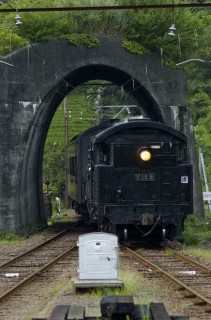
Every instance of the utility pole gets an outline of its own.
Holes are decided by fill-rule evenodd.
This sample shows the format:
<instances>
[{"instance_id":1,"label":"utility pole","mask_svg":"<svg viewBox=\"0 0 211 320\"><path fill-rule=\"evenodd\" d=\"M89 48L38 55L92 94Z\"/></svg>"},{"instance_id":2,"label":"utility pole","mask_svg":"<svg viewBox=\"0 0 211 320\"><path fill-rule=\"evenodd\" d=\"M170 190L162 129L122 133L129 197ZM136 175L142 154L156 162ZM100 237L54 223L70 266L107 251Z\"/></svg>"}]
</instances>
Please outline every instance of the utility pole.
<instances>
[{"instance_id":1,"label":"utility pole","mask_svg":"<svg viewBox=\"0 0 211 320\"><path fill-rule=\"evenodd\" d=\"M68 148L67 150L68 142L68 119L69 115L68 111L67 96L65 96L64 101L64 158L65 180L64 198L64 202L65 208L68 208Z\"/></svg>"},{"instance_id":2,"label":"utility pole","mask_svg":"<svg viewBox=\"0 0 211 320\"><path fill-rule=\"evenodd\" d=\"M103 89L102 87L99 87L97 91L98 92L97 97L95 101L96 107L97 105L97 110L96 112L98 117L97 120L97 124L99 124L102 120L103 115L102 114L101 98L101 96Z\"/></svg>"}]
</instances>

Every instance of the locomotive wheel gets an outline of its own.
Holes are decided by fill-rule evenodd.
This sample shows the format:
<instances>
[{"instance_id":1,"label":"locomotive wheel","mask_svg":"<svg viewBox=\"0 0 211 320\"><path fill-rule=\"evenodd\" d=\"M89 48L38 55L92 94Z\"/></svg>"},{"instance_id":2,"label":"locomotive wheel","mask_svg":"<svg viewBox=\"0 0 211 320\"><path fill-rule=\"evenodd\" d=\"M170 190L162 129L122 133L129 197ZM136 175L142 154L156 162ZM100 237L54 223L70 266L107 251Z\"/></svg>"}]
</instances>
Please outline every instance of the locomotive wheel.
<instances>
[{"instance_id":1,"label":"locomotive wheel","mask_svg":"<svg viewBox=\"0 0 211 320\"><path fill-rule=\"evenodd\" d=\"M123 239L124 241L128 241L128 229L125 227L123 231Z\"/></svg>"},{"instance_id":2,"label":"locomotive wheel","mask_svg":"<svg viewBox=\"0 0 211 320\"><path fill-rule=\"evenodd\" d=\"M162 232L161 236L161 240L164 241L166 241L166 228L164 227L162 227L162 231L160 232Z\"/></svg>"},{"instance_id":3,"label":"locomotive wheel","mask_svg":"<svg viewBox=\"0 0 211 320\"><path fill-rule=\"evenodd\" d=\"M99 224L99 230L106 233L109 232L109 221L107 219L103 218L102 218Z\"/></svg>"},{"instance_id":4,"label":"locomotive wheel","mask_svg":"<svg viewBox=\"0 0 211 320\"><path fill-rule=\"evenodd\" d=\"M175 225L171 225L168 227L168 231L167 238L169 241L173 241L175 237L175 233L177 233L177 229L176 229Z\"/></svg>"},{"instance_id":5,"label":"locomotive wheel","mask_svg":"<svg viewBox=\"0 0 211 320\"><path fill-rule=\"evenodd\" d=\"M165 246L166 244L167 238L166 233L166 229L167 228L163 227L161 229L161 239L160 243L159 243L161 247Z\"/></svg>"}]
</instances>

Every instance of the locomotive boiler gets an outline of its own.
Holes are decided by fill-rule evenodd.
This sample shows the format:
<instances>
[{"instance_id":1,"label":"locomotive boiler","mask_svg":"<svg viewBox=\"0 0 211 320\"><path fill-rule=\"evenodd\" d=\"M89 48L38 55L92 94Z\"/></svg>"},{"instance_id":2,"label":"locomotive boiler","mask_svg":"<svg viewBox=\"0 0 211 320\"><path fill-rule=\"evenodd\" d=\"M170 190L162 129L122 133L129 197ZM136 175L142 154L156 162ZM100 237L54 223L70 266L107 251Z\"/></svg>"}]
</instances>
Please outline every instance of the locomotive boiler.
<instances>
[{"instance_id":1,"label":"locomotive boiler","mask_svg":"<svg viewBox=\"0 0 211 320\"><path fill-rule=\"evenodd\" d=\"M117 234L120 240L128 240L132 238L136 240L152 238L158 241L178 239L181 235L187 215L192 213L193 209L192 192L193 186L192 165L188 157L188 147L186 135L165 124L152 121L148 119L129 119L121 122L116 120L103 122L89 129L72 139L68 147L69 160L68 189L70 204L81 215L87 223L96 224L98 229L102 231Z\"/></svg>"}]
</instances>

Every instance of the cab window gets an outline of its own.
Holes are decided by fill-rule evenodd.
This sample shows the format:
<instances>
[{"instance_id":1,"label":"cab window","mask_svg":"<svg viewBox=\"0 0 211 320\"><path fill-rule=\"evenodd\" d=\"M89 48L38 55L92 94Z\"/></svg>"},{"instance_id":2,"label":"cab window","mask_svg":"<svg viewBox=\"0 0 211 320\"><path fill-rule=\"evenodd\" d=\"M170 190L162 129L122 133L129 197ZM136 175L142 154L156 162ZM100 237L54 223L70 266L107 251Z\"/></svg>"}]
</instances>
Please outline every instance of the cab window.
<instances>
[{"instance_id":1,"label":"cab window","mask_svg":"<svg viewBox=\"0 0 211 320\"><path fill-rule=\"evenodd\" d=\"M102 144L96 145L95 158L96 156L96 163L103 164L109 164L110 162L110 149L108 145L104 143Z\"/></svg>"}]
</instances>

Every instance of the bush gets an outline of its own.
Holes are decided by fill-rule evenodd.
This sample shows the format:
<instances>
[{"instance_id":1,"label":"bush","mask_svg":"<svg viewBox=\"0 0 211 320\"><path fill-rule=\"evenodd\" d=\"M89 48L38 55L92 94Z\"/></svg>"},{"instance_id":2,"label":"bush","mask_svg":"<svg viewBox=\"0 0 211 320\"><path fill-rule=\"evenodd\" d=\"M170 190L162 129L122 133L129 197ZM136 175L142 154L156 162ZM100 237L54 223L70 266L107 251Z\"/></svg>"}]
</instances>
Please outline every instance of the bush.
<instances>
[{"instance_id":1,"label":"bush","mask_svg":"<svg viewBox=\"0 0 211 320\"><path fill-rule=\"evenodd\" d=\"M198 245L211 239L211 229L209 221L206 221L201 219L195 215L188 217L185 222L185 227L182 236L183 242L187 245Z\"/></svg>"},{"instance_id":2,"label":"bush","mask_svg":"<svg viewBox=\"0 0 211 320\"><path fill-rule=\"evenodd\" d=\"M13 242L20 241L21 239L21 237L15 234L6 232L0 232L0 242L2 243Z\"/></svg>"}]
</instances>

